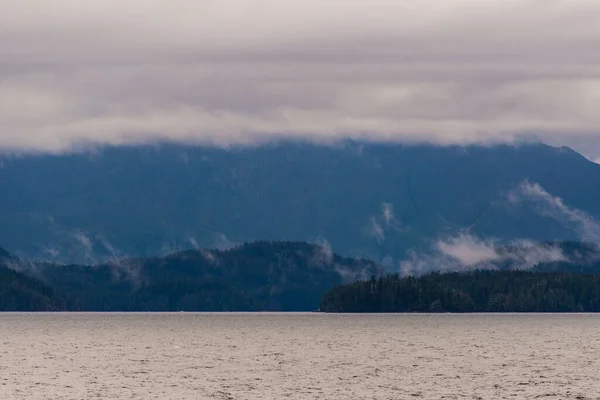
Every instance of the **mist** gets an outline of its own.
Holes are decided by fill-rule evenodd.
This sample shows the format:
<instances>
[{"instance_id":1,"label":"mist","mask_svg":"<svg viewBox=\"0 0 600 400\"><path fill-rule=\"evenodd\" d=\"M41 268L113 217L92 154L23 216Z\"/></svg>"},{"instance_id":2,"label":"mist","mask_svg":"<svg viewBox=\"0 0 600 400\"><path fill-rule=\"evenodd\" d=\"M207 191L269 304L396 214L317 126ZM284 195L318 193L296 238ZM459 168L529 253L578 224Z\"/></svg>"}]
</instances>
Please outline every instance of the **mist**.
<instances>
[{"instance_id":1,"label":"mist","mask_svg":"<svg viewBox=\"0 0 600 400\"><path fill-rule=\"evenodd\" d=\"M535 204L535 210L539 215L553 219L565 226L573 230L582 241L594 243L600 243L600 222L584 211L568 206L560 197L554 196L547 191L539 184L525 180L515 189L508 194L508 198L511 203L516 204L527 202Z\"/></svg>"},{"instance_id":2,"label":"mist","mask_svg":"<svg viewBox=\"0 0 600 400\"><path fill-rule=\"evenodd\" d=\"M420 275L432 272L445 272L464 271L476 269L496 269L507 266L511 269L527 270L541 263L560 262L579 263L583 261L579 258L571 258L565 255L558 242L538 242L525 238L507 242L497 238L482 238L469 234L467 229L461 233L442 237L435 240L431 251L422 253L411 252L407 258L397 264L400 275ZM549 218L572 230L579 241L594 246L600 245L600 222L586 212L567 205L563 199L548 192L538 183L525 180L506 194L507 206L516 206L525 203L534 205L535 212L544 217ZM600 254L593 260L582 260L593 261L599 258Z\"/></svg>"},{"instance_id":3,"label":"mist","mask_svg":"<svg viewBox=\"0 0 600 400\"><path fill-rule=\"evenodd\" d=\"M424 254L411 253L409 257L399 263L399 273L404 276L409 275L417 276L432 272L462 272L472 270L490 269L495 270L508 265L508 268L518 270L528 270L541 263L569 261L558 244L539 243L524 239L511 241L509 245L502 245L498 239L481 239L468 234L461 234L437 240L432 251Z\"/></svg>"}]
</instances>

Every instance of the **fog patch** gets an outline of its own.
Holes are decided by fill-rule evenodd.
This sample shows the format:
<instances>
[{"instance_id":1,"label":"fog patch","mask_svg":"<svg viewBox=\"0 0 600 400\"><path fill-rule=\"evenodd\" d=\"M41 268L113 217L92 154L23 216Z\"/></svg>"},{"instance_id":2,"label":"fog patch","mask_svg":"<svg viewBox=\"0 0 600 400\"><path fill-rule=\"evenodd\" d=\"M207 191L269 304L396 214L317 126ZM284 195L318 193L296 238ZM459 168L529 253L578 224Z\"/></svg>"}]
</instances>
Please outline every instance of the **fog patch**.
<instances>
[{"instance_id":1,"label":"fog patch","mask_svg":"<svg viewBox=\"0 0 600 400\"><path fill-rule=\"evenodd\" d=\"M371 217L369 220L369 224L367 227L367 235L372 237L380 244L384 242L386 237L385 232L383 228L379 223L375 217Z\"/></svg>"},{"instance_id":2,"label":"fog patch","mask_svg":"<svg viewBox=\"0 0 600 400\"><path fill-rule=\"evenodd\" d=\"M195 250L199 250L201 247L195 238L191 237L187 239L190 244Z\"/></svg>"},{"instance_id":3,"label":"fog patch","mask_svg":"<svg viewBox=\"0 0 600 400\"><path fill-rule=\"evenodd\" d=\"M109 261L106 265L110 269L113 280L118 281L123 280L127 280L137 287L141 286L142 282L142 272L143 260L139 259L114 259Z\"/></svg>"},{"instance_id":4,"label":"fog patch","mask_svg":"<svg viewBox=\"0 0 600 400\"><path fill-rule=\"evenodd\" d=\"M493 240L484 241L468 234L464 234L444 240L438 240L436 244L436 248L441 254L459 262L463 265L471 265L486 260L492 260L496 258L497 254Z\"/></svg>"},{"instance_id":5,"label":"fog patch","mask_svg":"<svg viewBox=\"0 0 600 400\"><path fill-rule=\"evenodd\" d=\"M312 244L316 244L316 248L312 257L311 262L318 265L329 265L333 262L334 256L331 244L326 238L320 238Z\"/></svg>"},{"instance_id":6,"label":"fog patch","mask_svg":"<svg viewBox=\"0 0 600 400\"><path fill-rule=\"evenodd\" d=\"M378 215L369 218L369 222L365 228L366 235L375 239L380 244L385 242L388 233L394 231L399 231L402 229L399 221L395 217L394 208L392 204L388 202L382 202L380 206L380 211Z\"/></svg>"},{"instance_id":7,"label":"fog patch","mask_svg":"<svg viewBox=\"0 0 600 400\"><path fill-rule=\"evenodd\" d=\"M390 224L394 222L394 213L393 204L383 202L381 206L382 216L385 223L385 224L389 226Z\"/></svg>"},{"instance_id":8,"label":"fog patch","mask_svg":"<svg viewBox=\"0 0 600 400\"><path fill-rule=\"evenodd\" d=\"M570 206L566 205L562 198L552 195L547 191L538 183L532 182L525 180L515 189L508 193L508 199L511 203L516 204L527 202L534 203L536 212L540 215L551 218L565 226L570 228L576 233L582 241L594 243L600 243L600 222L586 212Z\"/></svg>"},{"instance_id":9,"label":"fog patch","mask_svg":"<svg viewBox=\"0 0 600 400\"><path fill-rule=\"evenodd\" d=\"M432 272L446 272L465 271L477 269L504 269L527 270L541 263L569 261L558 244L538 243L528 240L517 240L506 246L500 246L498 239L483 239L467 234L462 234L441 239L436 241L431 251L427 253L410 252L408 257L399 263L398 273L402 275L412 275L416 276Z\"/></svg>"},{"instance_id":10,"label":"fog patch","mask_svg":"<svg viewBox=\"0 0 600 400\"><path fill-rule=\"evenodd\" d=\"M75 232L73 235L75 239L83 250L84 254L85 261L93 264L97 264L97 260L94 254L94 251L92 241L89 236L81 232Z\"/></svg>"},{"instance_id":11,"label":"fog patch","mask_svg":"<svg viewBox=\"0 0 600 400\"><path fill-rule=\"evenodd\" d=\"M216 249L219 250L223 251L232 249L238 246L239 244L235 242L228 239L226 235L220 232L218 232L215 236L215 240L212 245L211 247Z\"/></svg>"},{"instance_id":12,"label":"fog patch","mask_svg":"<svg viewBox=\"0 0 600 400\"><path fill-rule=\"evenodd\" d=\"M211 264L215 264L218 263L218 259L214 252L209 250L203 249L198 249L201 255L205 260Z\"/></svg>"}]
</instances>

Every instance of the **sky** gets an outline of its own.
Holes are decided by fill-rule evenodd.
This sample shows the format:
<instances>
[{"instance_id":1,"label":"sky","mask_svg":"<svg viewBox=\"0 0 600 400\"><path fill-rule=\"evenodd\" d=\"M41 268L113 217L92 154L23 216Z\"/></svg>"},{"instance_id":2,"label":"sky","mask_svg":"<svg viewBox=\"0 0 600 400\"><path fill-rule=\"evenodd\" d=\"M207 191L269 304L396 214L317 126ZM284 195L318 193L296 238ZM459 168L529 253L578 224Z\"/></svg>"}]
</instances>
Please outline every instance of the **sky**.
<instances>
[{"instance_id":1,"label":"sky","mask_svg":"<svg viewBox=\"0 0 600 400\"><path fill-rule=\"evenodd\" d=\"M324 142L343 137L362 139L459 144L508 142L533 135L548 143L571 146L594 161L600 157L600 0L229 0L43 0L0 1L0 149L62 152L87 143L133 143L167 139L215 144L250 143L282 137L305 137Z\"/></svg>"}]
</instances>

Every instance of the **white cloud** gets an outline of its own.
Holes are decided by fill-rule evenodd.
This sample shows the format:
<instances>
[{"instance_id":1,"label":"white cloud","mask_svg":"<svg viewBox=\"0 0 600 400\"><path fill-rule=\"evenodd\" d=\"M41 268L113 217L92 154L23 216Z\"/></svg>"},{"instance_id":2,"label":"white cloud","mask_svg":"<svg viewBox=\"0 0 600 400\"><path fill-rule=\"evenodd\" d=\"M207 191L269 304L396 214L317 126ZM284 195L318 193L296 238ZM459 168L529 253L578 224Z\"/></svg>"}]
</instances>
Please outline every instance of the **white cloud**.
<instances>
[{"instance_id":1,"label":"white cloud","mask_svg":"<svg viewBox=\"0 0 600 400\"><path fill-rule=\"evenodd\" d=\"M368 235L376 239L377 242L381 244L385 241L386 236L384 228L380 225L376 218L372 217L369 220L369 224L367 227L367 235Z\"/></svg>"},{"instance_id":2,"label":"white cloud","mask_svg":"<svg viewBox=\"0 0 600 400\"><path fill-rule=\"evenodd\" d=\"M394 209L392 204L388 203L382 203L381 207L382 215L384 221L387 226L395 222Z\"/></svg>"},{"instance_id":3,"label":"white cloud","mask_svg":"<svg viewBox=\"0 0 600 400\"><path fill-rule=\"evenodd\" d=\"M413 253L406 259L399 263L399 272L404 275L418 275L434 271L458 271L471 269L496 268L499 262L508 262L512 268L521 269L528 269L540 263L560 261L567 261L578 262L577 258L570 261L563 253L560 247L555 244L541 243L526 239L512 241L508 246L504 245L498 240L494 238L481 238L464 233L458 235L441 238L435 241L432 251L423 253ZM508 194L508 199L513 205L527 202L535 204L535 211L543 216L551 218L566 227L571 229L578 235L579 239L596 245L600 244L600 222L592 216L581 210L567 205L560 197L554 196L543 188L540 184L525 180Z\"/></svg>"},{"instance_id":4,"label":"white cloud","mask_svg":"<svg viewBox=\"0 0 600 400\"><path fill-rule=\"evenodd\" d=\"M523 181L517 189L510 192L508 197L511 202L516 203L523 201L533 201L537 206L536 211L540 214L551 218L559 222L565 226L570 227L578 234L581 240L597 244L600 243L600 222L584 211L566 205L560 197L554 196L545 190L541 185L527 181Z\"/></svg>"},{"instance_id":5,"label":"white cloud","mask_svg":"<svg viewBox=\"0 0 600 400\"><path fill-rule=\"evenodd\" d=\"M460 235L458 236L449 238L448 240L439 240L436 245L437 249L442 254L460 262L463 265L473 265L483 261L493 260L498 257L497 251L493 241L486 242L469 235Z\"/></svg>"},{"instance_id":6,"label":"white cloud","mask_svg":"<svg viewBox=\"0 0 600 400\"><path fill-rule=\"evenodd\" d=\"M403 275L419 275L435 271L439 272L462 271L476 269L497 269L499 264L506 262L513 269L529 269L540 263L560 261L568 261L560 248L556 245L541 243L537 243L527 240L517 240L512 242L510 246L503 246L495 239L483 239L467 234L461 234L437 240L432 251L428 253L413 253L405 260L399 263L399 272Z\"/></svg>"},{"instance_id":7,"label":"white cloud","mask_svg":"<svg viewBox=\"0 0 600 400\"><path fill-rule=\"evenodd\" d=\"M370 217L369 222L365 229L366 235L375 238L378 243L383 243L386 239L386 234L392 231L399 231L403 229L400 223L395 219L394 208L392 204L387 202L381 202L380 209L381 215Z\"/></svg>"},{"instance_id":8,"label":"white cloud","mask_svg":"<svg viewBox=\"0 0 600 400\"><path fill-rule=\"evenodd\" d=\"M0 0L0 147L59 151L81 142L122 143L153 140L157 138L218 143L249 142L283 136L306 136L320 141L342 136L458 143L511 140L518 133L535 132L548 142L574 143L591 156L600 156L600 146L591 147L600 131L600 115L595 111L600 95L600 2L589 0L548 0L543 5L533 0L370 0L285 1L257 0L86 1L52 0L41 2Z\"/></svg>"}]
</instances>

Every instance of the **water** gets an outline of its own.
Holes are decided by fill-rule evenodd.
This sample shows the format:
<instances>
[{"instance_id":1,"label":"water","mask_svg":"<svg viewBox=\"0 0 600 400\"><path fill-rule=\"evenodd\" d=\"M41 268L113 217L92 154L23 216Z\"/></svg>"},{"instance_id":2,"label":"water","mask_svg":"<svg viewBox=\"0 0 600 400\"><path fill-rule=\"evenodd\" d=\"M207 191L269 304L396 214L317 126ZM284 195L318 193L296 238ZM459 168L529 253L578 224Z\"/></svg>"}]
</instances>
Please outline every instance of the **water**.
<instances>
[{"instance_id":1,"label":"water","mask_svg":"<svg viewBox=\"0 0 600 400\"><path fill-rule=\"evenodd\" d=\"M337 315L315 314L200 314L186 313L164 314L17 314L0 314L0 399L353 399L521 399L532 398L555 399L600 399L600 316L594 315Z\"/></svg>"}]
</instances>

